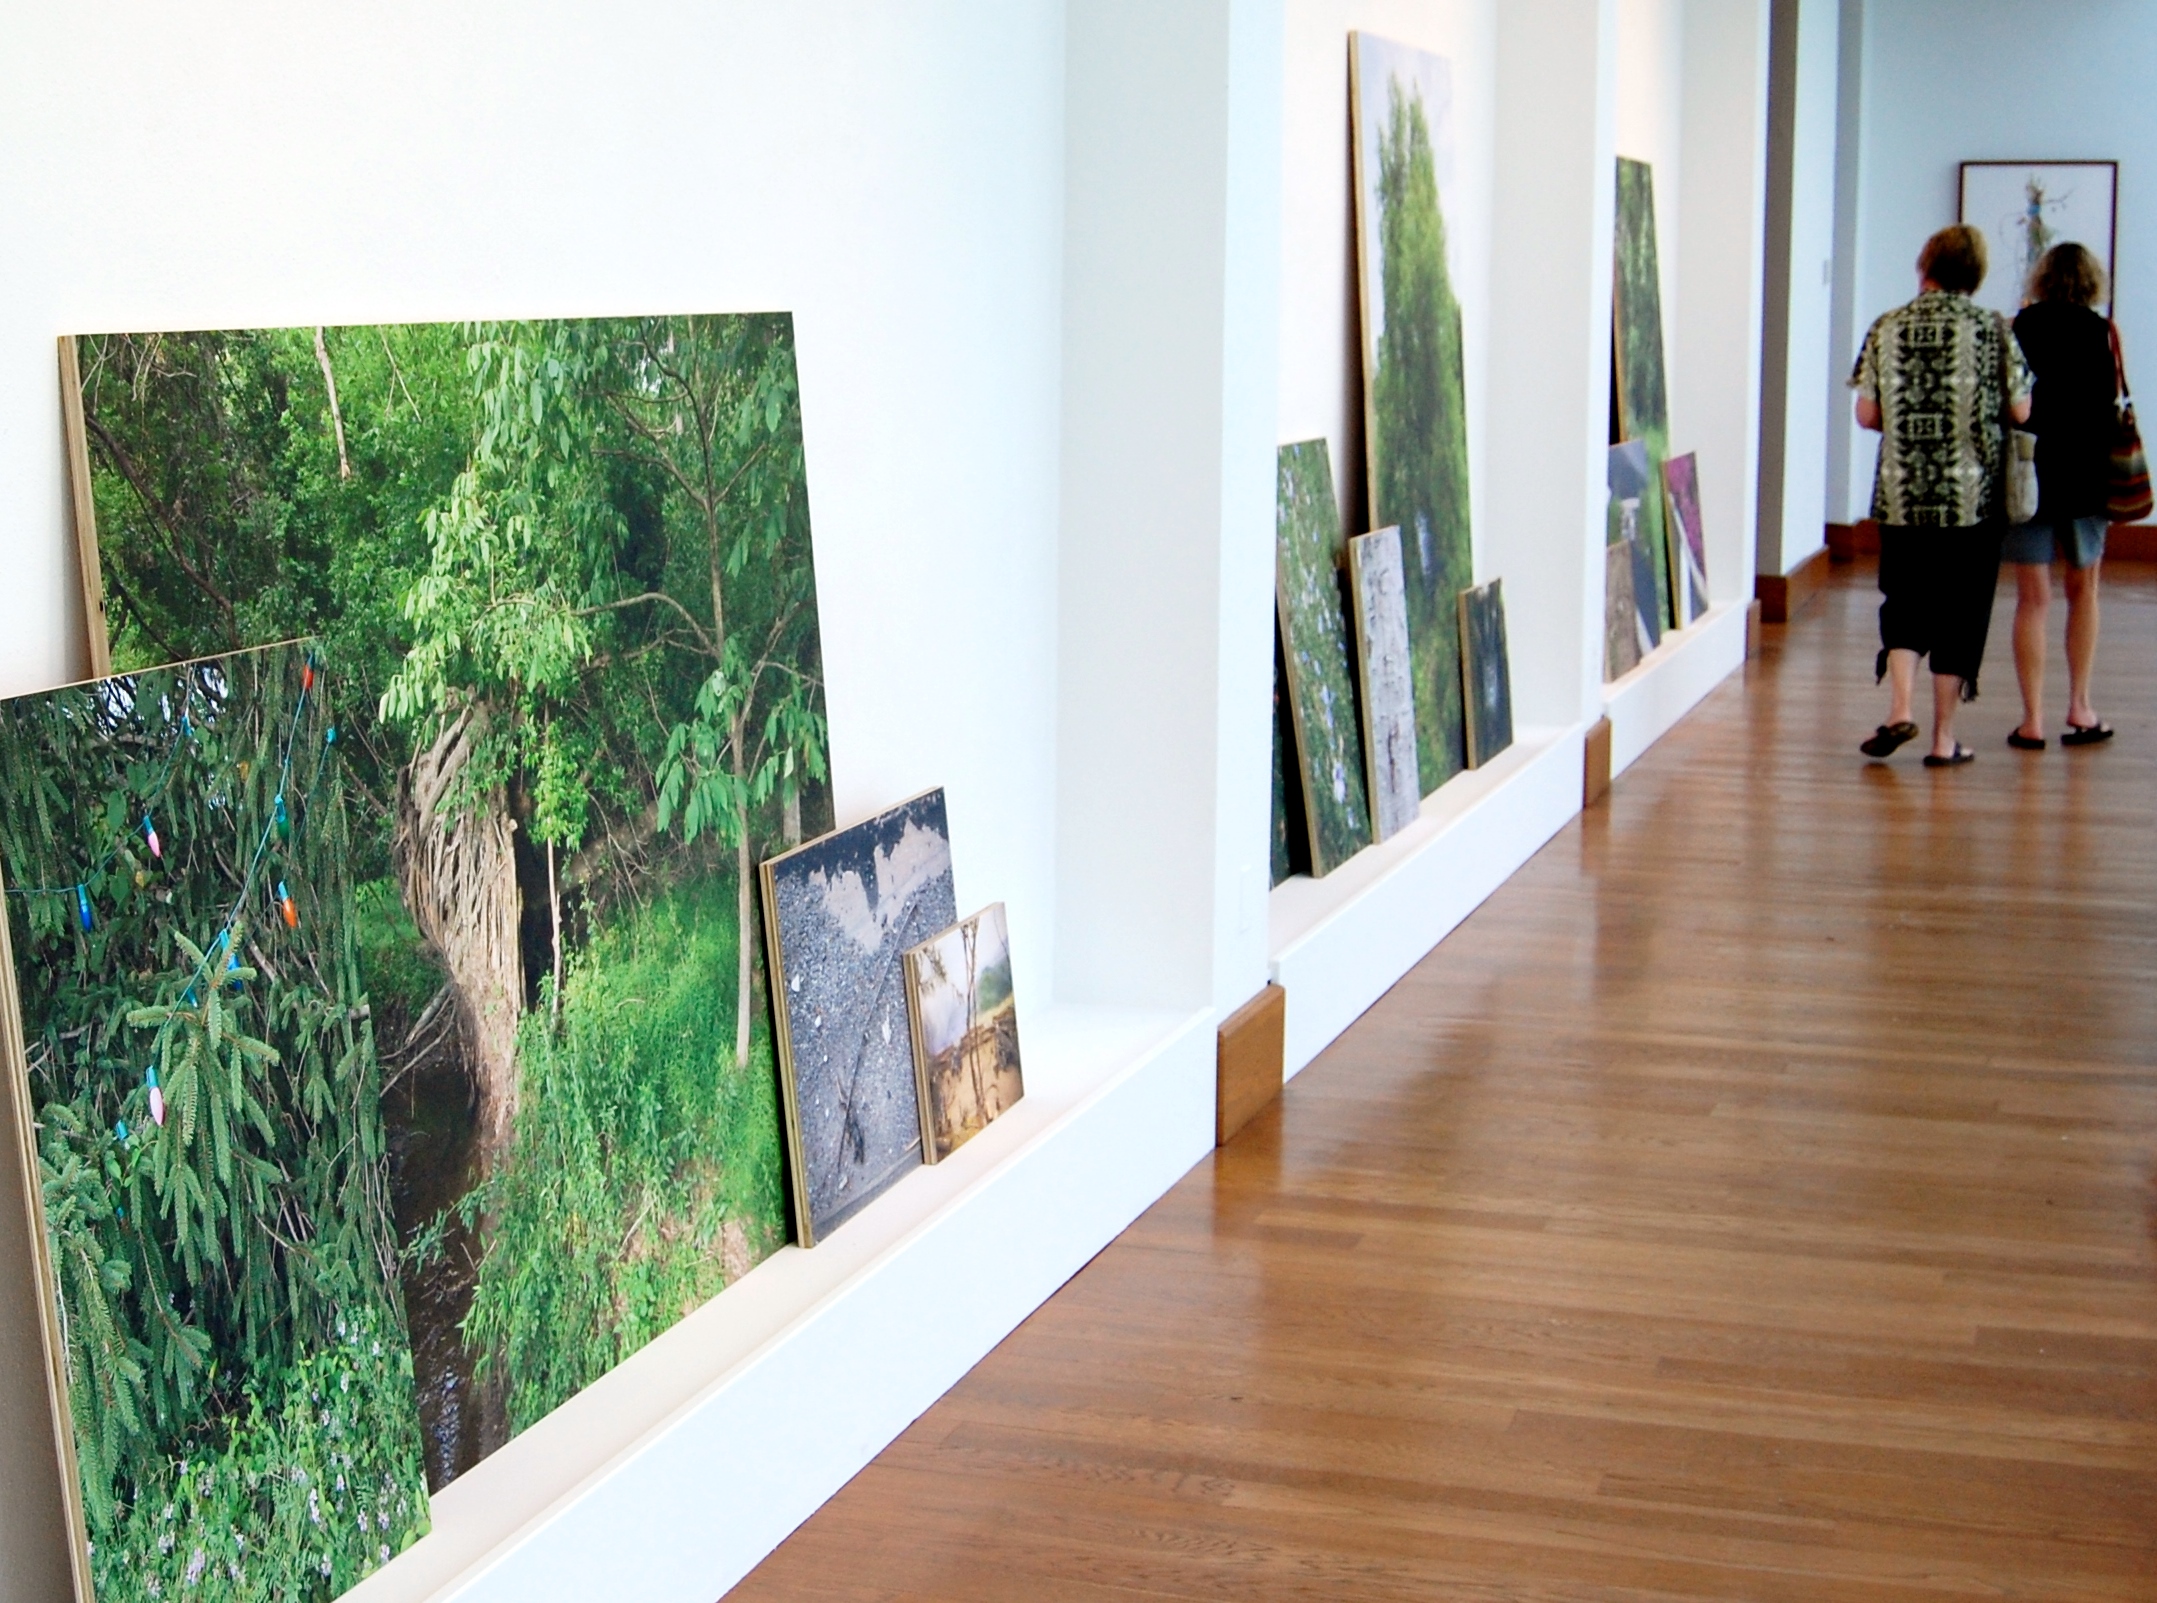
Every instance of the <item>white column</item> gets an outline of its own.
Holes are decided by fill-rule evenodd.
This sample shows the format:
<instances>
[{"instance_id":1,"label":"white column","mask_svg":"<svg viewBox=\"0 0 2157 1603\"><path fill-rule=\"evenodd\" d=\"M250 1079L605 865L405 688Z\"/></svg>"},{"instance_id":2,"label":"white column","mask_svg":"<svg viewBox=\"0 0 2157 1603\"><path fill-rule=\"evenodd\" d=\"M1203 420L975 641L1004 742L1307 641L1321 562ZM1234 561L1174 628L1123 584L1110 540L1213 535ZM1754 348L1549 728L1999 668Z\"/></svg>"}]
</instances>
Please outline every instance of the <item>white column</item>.
<instances>
[{"instance_id":1,"label":"white column","mask_svg":"<svg viewBox=\"0 0 2157 1603\"><path fill-rule=\"evenodd\" d=\"M1840 0L1775 0L1773 8L1766 265L1757 551L1759 572L1783 575L1825 545L1828 375L1822 356L1830 343L1832 257L1834 242Z\"/></svg>"},{"instance_id":2,"label":"white column","mask_svg":"<svg viewBox=\"0 0 2157 1603\"><path fill-rule=\"evenodd\" d=\"M1521 724L1572 725L1599 714L1613 259L1616 0L1507 0L1499 7L1487 462L1489 570L1505 578L1516 717Z\"/></svg>"},{"instance_id":3,"label":"white column","mask_svg":"<svg viewBox=\"0 0 2157 1603\"><path fill-rule=\"evenodd\" d=\"M1236 1006L1264 983L1269 810L1273 475L1279 253L1281 0L1073 0L1068 12L1063 472L1059 583L1057 998L1069 1002Z\"/></svg>"},{"instance_id":4,"label":"white column","mask_svg":"<svg viewBox=\"0 0 2157 1603\"><path fill-rule=\"evenodd\" d=\"M1670 317L1672 450L1698 453L1711 597L1718 602L1748 599L1752 592L1760 391L1760 342L1765 218L1769 0L1686 0L1680 209L1685 223L1678 238L1680 295Z\"/></svg>"}]
</instances>

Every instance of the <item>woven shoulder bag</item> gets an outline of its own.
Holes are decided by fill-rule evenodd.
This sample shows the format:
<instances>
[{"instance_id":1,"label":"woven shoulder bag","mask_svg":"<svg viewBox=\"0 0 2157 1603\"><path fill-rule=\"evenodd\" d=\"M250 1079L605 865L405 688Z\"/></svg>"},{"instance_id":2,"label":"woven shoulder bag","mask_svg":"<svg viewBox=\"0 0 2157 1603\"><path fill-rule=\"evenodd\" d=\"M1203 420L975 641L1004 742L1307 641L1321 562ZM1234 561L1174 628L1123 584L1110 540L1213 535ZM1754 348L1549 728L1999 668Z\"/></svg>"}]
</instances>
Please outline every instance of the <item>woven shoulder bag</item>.
<instances>
[{"instance_id":1,"label":"woven shoulder bag","mask_svg":"<svg viewBox=\"0 0 2157 1603\"><path fill-rule=\"evenodd\" d=\"M2109 453L2107 516L2114 523L2137 523L2149 518L2154 507L2148 464L2125 374L2121 343L2116 325L2110 325L2110 337L2117 381L2117 409L2115 431Z\"/></svg>"}]
</instances>

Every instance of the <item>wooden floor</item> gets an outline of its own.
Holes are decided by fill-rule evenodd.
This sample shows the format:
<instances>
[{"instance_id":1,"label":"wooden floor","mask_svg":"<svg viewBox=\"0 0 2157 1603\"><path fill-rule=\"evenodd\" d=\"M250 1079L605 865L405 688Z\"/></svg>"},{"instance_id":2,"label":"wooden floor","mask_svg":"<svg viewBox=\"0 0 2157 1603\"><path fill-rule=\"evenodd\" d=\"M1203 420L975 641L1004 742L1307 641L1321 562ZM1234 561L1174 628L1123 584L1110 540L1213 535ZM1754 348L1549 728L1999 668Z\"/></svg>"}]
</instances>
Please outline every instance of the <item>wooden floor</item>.
<instances>
[{"instance_id":1,"label":"wooden floor","mask_svg":"<svg viewBox=\"0 0 2157 1603\"><path fill-rule=\"evenodd\" d=\"M1873 593L1851 572L1728 682L1288 1087L1279 1108L1186 1178L799 1531L732 1595L739 1600L1593 1600L2157 1599L2157 697L2157 584L2111 574L2099 706L2123 731L2110 748L2020 756L2002 744L2018 715L2002 605L1982 700L1965 714L1978 763L1956 772L1864 764L1853 748L1885 710L1871 682Z\"/></svg>"}]
</instances>

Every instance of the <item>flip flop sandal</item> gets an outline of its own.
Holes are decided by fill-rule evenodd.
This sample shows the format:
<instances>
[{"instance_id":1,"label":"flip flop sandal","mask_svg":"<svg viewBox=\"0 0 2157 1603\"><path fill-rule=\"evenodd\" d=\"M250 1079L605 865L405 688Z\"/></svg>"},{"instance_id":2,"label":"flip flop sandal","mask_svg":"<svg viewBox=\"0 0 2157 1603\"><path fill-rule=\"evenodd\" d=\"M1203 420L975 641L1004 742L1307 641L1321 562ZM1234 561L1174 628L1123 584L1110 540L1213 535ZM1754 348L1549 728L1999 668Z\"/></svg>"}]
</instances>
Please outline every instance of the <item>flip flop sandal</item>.
<instances>
[{"instance_id":1,"label":"flip flop sandal","mask_svg":"<svg viewBox=\"0 0 2157 1603\"><path fill-rule=\"evenodd\" d=\"M1929 768L1943 768L1962 765L1974 761L1976 753L1958 742L1951 755L1943 756L1928 753L1923 760L1923 765Z\"/></svg>"},{"instance_id":2,"label":"flip flop sandal","mask_svg":"<svg viewBox=\"0 0 2157 1603\"><path fill-rule=\"evenodd\" d=\"M2018 730L2007 735L2007 744L2014 749L2025 751L2044 751L2048 743L2044 737L2030 737L2022 735Z\"/></svg>"},{"instance_id":3,"label":"flip flop sandal","mask_svg":"<svg viewBox=\"0 0 2157 1603\"><path fill-rule=\"evenodd\" d=\"M2089 726L2069 725L2061 738L2062 747L2076 747L2097 744L2111 739L2116 731L2107 724L2100 722Z\"/></svg>"},{"instance_id":4,"label":"flip flop sandal","mask_svg":"<svg viewBox=\"0 0 2157 1603\"><path fill-rule=\"evenodd\" d=\"M1860 752L1871 758L1882 759L1919 734L1919 727L1915 722L1904 721L1893 724L1879 726L1874 735L1860 744Z\"/></svg>"}]
</instances>

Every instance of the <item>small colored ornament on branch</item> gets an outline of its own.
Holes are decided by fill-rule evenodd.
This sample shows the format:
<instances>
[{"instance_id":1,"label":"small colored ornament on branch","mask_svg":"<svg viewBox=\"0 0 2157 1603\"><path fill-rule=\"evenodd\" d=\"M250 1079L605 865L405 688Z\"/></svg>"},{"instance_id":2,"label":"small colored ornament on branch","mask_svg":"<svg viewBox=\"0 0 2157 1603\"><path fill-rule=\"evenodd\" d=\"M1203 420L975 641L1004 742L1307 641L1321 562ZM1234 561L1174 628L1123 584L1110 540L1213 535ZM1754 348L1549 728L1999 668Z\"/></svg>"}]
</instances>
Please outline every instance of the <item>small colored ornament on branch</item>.
<instances>
[{"instance_id":1,"label":"small colored ornament on branch","mask_svg":"<svg viewBox=\"0 0 2157 1603\"><path fill-rule=\"evenodd\" d=\"M85 885L78 883L75 887L78 917L81 930L86 933L91 932L94 927L94 917Z\"/></svg>"},{"instance_id":2,"label":"small colored ornament on branch","mask_svg":"<svg viewBox=\"0 0 2157 1603\"><path fill-rule=\"evenodd\" d=\"M281 839L289 841L291 833L290 819L283 794L281 790L274 799L274 818L276 828Z\"/></svg>"},{"instance_id":3,"label":"small colored ornament on branch","mask_svg":"<svg viewBox=\"0 0 2157 1603\"><path fill-rule=\"evenodd\" d=\"M124 1120L116 1121L115 1134L117 1140L124 1144L128 1138L128 1128Z\"/></svg>"},{"instance_id":4,"label":"small colored ornament on branch","mask_svg":"<svg viewBox=\"0 0 2157 1603\"><path fill-rule=\"evenodd\" d=\"M285 882L279 881L277 887L278 905L288 928L296 929L299 921L296 906L287 889Z\"/></svg>"},{"instance_id":5,"label":"small colored ornament on branch","mask_svg":"<svg viewBox=\"0 0 2157 1603\"><path fill-rule=\"evenodd\" d=\"M154 826L151 814L145 813L142 825L148 848L153 859L161 860L162 850L160 838Z\"/></svg>"},{"instance_id":6,"label":"small colored ornament on branch","mask_svg":"<svg viewBox=\"0 0 2157 1603\"><path fill-rule=\"evenodd\" d=\"M165 1121L165 1105L156 1070L153 1064L147 1071L147 1091L150 1116L154 1123L161 1127Z\"/></svg>"},{"instance_id":7,"label":"small colored ornament on branch","mask_svg":"<svg viewBox=\"0 0 2157 1603\"><path fill-rule=\"evenodd\" d=\"M301 688L303 696L312 690L315 678L315 667L312 657L309 657L303 665L303 671Z\"/></svg>"},{"instance_id":8,"label":"small colored ornament on branch","mask_svg":"<svg viewBox=\"0 0 2157 1603\"><path fill-rule=\"evenodd\" d=\"M332 724L326 729L325 738L325 746L333 746L337 738L337 728Z\"/></svg>"}]
</instances>

